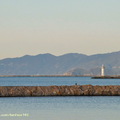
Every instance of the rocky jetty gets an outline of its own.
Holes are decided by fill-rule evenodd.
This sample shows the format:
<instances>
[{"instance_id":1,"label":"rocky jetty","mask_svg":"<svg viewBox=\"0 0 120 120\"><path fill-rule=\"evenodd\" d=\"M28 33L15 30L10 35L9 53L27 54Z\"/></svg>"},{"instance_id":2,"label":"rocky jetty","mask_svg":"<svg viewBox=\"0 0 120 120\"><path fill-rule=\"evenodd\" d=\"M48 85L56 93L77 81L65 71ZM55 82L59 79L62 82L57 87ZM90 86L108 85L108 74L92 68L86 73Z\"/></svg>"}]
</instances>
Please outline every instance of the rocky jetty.
<instances>
[{"instance_id":1,"label":"rocky jetty","mask_svg":"<svg viewBox=\"0 0 120 120\"><path fill-rule=\"evenodd\" d=\"M120 76L114 76L110 75L112 76L95 76L91 78L93 79L120 79Z\"/></svg>"},{"instance_id":2,"label":"rocky jetty","mask_svg":"<svg viewBox=\"0 0 120 120\"><path fill-rule=\"evenodd\" d=\"M120 86L112 86L114 85L108 86L100 86L96 85L98 86L86 85L74 85L72 86L0 86L0 97L24 97L37 96L35 97L40 96L119 96L120 94Z\"/></svg>"}]
</instances>

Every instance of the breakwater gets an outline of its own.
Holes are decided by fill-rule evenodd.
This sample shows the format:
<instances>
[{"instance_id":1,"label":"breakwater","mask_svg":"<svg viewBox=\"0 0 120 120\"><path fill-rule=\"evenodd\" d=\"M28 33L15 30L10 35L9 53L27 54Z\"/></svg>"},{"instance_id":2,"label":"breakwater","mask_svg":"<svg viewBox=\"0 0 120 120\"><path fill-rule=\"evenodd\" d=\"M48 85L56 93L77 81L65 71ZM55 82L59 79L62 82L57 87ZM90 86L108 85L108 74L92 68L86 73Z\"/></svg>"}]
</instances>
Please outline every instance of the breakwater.
<instances>
[{"instance_id":1,"label":"breakwater","mask_svg":"<svg viewBox=\"0 0 120 120\"><path fill-rule=\"evenodd\" d=\"M116 76L118 75L114 76L110 75L112 76L95 76L91 78L94 79L120 79L120 76Z\"/></svg>"},{"instance_id":2,"label":"breakwater","mask_svg":"<svg viewBox=\"0 0 120 120\"><path fill-rule=\"evenodd\" d=\"M86 85L75 85L71 86L0 86L0 97L28 97L32 96L36 97L41 96L119 96L120 94L120 86L100 86L96 85L98 86Z\"/></svg>"}]
</instances>

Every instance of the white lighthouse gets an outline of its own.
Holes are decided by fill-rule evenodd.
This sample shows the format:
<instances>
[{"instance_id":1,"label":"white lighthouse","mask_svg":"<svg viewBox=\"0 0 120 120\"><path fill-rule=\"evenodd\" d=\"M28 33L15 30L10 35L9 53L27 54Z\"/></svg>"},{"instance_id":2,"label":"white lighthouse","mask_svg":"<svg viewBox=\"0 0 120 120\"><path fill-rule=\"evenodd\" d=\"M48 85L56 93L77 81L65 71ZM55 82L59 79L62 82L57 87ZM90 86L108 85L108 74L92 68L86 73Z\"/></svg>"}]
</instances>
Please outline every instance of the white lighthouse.
<instances>
[{"instance_id":1,"label":"white lighthouse","mask_svg":"<svg viewBox=\"0 0 120 120\"><path fill-rule=\"evenodd\" d=\"M101 76L105 76L105 67L106 66L102 65L101 70Z\"/></svg>"}]
</instances>

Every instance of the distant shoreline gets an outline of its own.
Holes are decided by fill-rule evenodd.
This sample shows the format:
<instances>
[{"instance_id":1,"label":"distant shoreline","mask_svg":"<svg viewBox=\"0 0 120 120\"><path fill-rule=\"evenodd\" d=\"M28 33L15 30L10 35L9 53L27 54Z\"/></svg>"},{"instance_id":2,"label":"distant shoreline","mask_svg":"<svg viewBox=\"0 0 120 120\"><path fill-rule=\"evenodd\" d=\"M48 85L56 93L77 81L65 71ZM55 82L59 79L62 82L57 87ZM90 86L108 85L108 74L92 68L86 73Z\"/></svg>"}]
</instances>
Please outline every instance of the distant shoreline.
<instances>
[{"instance_id":1,"label":"distant shoreline","mask_svg":"<svg viewBox=\"0 0 120 120\"><path fill-rule=\"evenodd\" d=\"M108 75L104 76L99 76L95 75L97 76L89 75L0 75L0 77L91 77L93 79L120 79L120 75L110 75L106 76Z\"/></svg>"},{"instance_id":2,"label":"distant shoreline","mask_svg":"<svg viewBox=\"0 0 120 120\"><path fill-rule=\"evenodd\" d=\"M86 75L0 75L0 77L92 77L94 76Z\"/></svg>"}]
</instances>

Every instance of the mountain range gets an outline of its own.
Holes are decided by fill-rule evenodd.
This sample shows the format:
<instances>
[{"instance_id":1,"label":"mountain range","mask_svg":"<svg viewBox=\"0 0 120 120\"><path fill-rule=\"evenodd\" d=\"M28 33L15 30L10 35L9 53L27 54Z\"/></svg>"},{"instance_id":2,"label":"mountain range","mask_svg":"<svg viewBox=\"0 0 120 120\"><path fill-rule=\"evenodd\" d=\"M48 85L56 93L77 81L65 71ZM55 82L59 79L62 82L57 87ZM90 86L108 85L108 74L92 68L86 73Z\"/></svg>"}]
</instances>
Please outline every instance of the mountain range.
<instances>
[{"instance_id":1,"label":"mountain range","mask_svg":"<svg viewBox=\"0 0 120 120\"><path fill-rule=\"evenodd\" d=\"M15 58L8 58L0 60L0 75L59 75L63 74L68 75L100 75L100 72L102 64L106 65L105 66L105 74L108 75L120 75L120 51L117 52L116 52L101 54L89 55L74 53L65 54L60 56L56 56L48 53L46 54L40 54L35 56L27 55L21 57Z\"/></svg>"}]
</instances>

